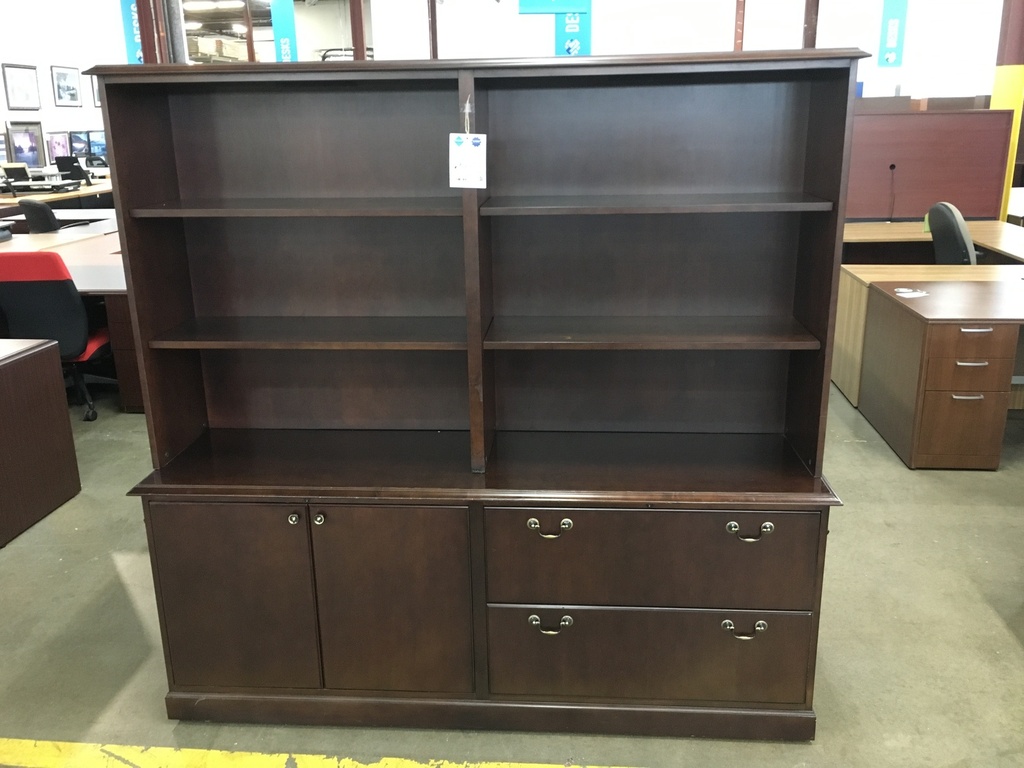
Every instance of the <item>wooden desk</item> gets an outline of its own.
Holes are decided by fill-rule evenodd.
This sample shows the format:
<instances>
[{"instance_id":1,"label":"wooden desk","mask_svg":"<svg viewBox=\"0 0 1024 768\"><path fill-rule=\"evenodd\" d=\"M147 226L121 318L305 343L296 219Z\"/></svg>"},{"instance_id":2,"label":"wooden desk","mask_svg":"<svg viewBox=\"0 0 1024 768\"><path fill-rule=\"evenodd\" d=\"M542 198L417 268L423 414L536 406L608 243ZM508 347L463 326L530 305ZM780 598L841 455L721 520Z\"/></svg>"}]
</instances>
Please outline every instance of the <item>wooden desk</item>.
<instances>
[{"instance_id":1,"label":"wooden desk","mask_svg":"<svg viewBox=\"0 0 1024 768\"><path fill-rule=\"evenodd\" d=\"M844 263L848 252L858 251L873 261L884 263L933 263L933 253L931 245L931 233L925 232L922 221L904 222L849 222L844 225ZM1024 262L1024 227L997 220L968 221L967 225L976 246L999 255L1009 263Z\"/></svg>"},{"instance_id":2,"label":"wooden desk","mask_svg":"<svg viewBox=\"0 0 1024 768\"><path fill-rule=\"evenodd\" d=\"M839 279L836 331L831 379L855 407L859 406L864 333L869 287L873 282L926 280L935 281L982 281L1011 280L1024 281L1024 265L936 265L855 264L842 266ZM1024 408L1024 387L1017 387L1011 398L1011 408ZM1019 354L1018 358L1024 366L1024 354Z\"/></svg>"},{"instance_id":3,"label":"wooden desk","mask_svg":"<svg viewBox=\"0 0 1024 768\"><path fill-rule=\"evenodd\" d=\"M1024 322L1024 281L876 282L869 290L860 399L860 411L910 468L998 469L1007 414L1010 384L1020 324ZM909 289L918 294L900 293Z\"/></svg>"},{"instance_id":4,"label":"wooden desk","mask_svg":"<svg viewBox=\"0 0 1024 768\"><path fill-rule=\"evenodd\" d=\"M4 216L19 213L18 200L28 198L48 203L54 208L112 208L112 182L108 179L93 181L92 186L83 185L77 190L70 192L48 193L19 193L17 199L9 194L0 194L0 216Z\"/></svg>"},{"instance_id":5,"label":"wooden desk","mask_svg":"<svg viewBox=\"0 0 1024 768\"><path fill-rule=\"evenodd\" d=\"M0 422L3 426L3 437L0 441L0 547L4 545L78 493L81 487L57 344L53 341L0 339Z\"/></svg>"}]
</instances>

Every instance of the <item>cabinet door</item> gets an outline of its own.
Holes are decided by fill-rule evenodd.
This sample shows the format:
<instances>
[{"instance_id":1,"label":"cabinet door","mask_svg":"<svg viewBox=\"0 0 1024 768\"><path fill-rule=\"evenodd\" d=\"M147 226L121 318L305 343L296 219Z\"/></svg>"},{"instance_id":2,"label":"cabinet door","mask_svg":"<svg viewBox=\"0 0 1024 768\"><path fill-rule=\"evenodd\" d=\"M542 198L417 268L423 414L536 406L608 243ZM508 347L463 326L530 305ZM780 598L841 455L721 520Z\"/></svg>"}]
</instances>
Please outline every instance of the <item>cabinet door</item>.
<instances>
[{"instance_id":1,"label":"cabinet door","mask_svg":"<svg viewBox=\"0 0 1024 768\"><path fill-rule=\"evenodd\" d=\"M324 505L311 507L314 557L321 633L324 679L326 688L361 690L471 692L473 687L473 645L468 510L464 508L416 507L373 507Z\"/></svg>"},{"instance_id":2,"label":"cabinet door","mask_svg":"<svg viewBox=\"0 0 1024 768\"><path fill-rule=\"evenodd\" d=\"M320 684L312 574L306 513L302 506L281 504L150 503L147 511L155 573L173 685L180 686L319 688Z\"/></svg>"}]
</instances>

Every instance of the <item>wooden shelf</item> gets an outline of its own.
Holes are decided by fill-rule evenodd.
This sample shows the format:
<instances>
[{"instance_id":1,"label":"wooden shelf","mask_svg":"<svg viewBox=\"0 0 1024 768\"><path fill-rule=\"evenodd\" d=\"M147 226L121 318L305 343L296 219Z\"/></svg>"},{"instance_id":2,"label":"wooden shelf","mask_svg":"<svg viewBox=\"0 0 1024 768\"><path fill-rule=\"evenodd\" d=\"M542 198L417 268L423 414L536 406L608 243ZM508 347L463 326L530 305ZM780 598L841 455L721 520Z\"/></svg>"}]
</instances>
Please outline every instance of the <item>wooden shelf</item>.
<instances>
[{"instance_id":1,"label":"wooden shelf","mask_svg":"<svg viewBox=\"0 0 1024 768\"><path fill-rule=\"evenodd\" d=\"M153 349L347 350L466 350L466 323L464 317L210 317L191 320L153 339L148 346Z\"/></svg>"},{"instance_id":2,"label":"wooden shelf","mask_svg":"<svg viewBox=\"0 0 1024 768\"><path fill-rule=\"evenodd\" d=\"M784 436L772 434L712 434L545 432L498 432L485 476L467 470L469 435L463 431L379 431L226 429L209 431L161 470L155 471L132 490L133 494L268 494L356 498L509 501L644 504L654 501L731 505L740 504L836 504L840 502L822 478L812 476L788 446Z\"/></svg>"},{"instance_id":3,"label":"wooden shelf","mask_svg":"<svg viewBox=\"0 0 1024 768\"><path fill-rule=\"evenodd\" d=\"M395 197L349 198L341 197L311 198L262 198L194 199L166 202L156 206L132 208L130 212L133 218L197 218L212 217L233 218L256 217L393 217L462 216L462 197Z\"/></svg>"},{"instance_id":4,"label":"wooden shelf","mask_svg":"<svg viewBox=\"0 0 1024 768\"><path fill-rule=\"evenodd\" d=\"M685 194L561 195L557 196L496 196L485 201L479 210L482 216L545 215L665 214L712 213L798 212L831 211L834 204L830 201L800 193L693 193Z\"/></svg>"},{"instance_id":5,"label":"wooden shelf","mask_svg":"<svg viewBox=\"0 0 1024 768\"><path fill-rule=\"evenodd\" d=\"M820 350L821 342L791 318L763 317L495 317L484 339L484 349L555 350L611 349L634 350Z\"/></svg>"}]
</instances>

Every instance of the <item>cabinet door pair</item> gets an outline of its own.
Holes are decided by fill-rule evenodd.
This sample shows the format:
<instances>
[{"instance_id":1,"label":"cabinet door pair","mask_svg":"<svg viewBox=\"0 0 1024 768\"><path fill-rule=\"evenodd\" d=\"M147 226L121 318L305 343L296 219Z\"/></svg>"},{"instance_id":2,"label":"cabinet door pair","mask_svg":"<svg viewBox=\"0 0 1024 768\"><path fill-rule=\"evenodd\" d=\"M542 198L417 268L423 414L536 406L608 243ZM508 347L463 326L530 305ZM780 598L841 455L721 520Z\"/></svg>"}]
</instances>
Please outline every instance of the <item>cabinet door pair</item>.
<instances>
[{"instance_id":1,"label":"cabinet door pair","mask_svg":"<svg viewBox=\"0 0 1024 768\"><path fill-rule=\"evenodd\" d=\"M150 501L146 506L158 600L166 636L170 687L315 688L358 690L471 692L473 673L468 511L461 507L378 507L268 503L206 503Z\"/></svg>"}]
</instances>

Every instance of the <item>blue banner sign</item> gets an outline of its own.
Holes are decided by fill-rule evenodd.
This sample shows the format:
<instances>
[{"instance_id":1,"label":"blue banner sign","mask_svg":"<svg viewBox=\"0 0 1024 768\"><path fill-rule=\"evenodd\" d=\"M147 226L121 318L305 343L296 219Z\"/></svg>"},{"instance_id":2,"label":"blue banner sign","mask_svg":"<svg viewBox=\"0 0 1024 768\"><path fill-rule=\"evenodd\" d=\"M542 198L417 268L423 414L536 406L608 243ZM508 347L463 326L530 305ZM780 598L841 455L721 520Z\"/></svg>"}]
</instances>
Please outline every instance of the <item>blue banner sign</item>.
<instances>
[{"instance_id":1,"label":"blue banner sign","mask_svg":"<svg viewBox=\"0 0 1024 768\"><path fill-rule=\"evenodd\" d=\"M275 41L276 61L282 62L298 61L298 53L296 47L296 31L294 7L294 0L271 0L271 20Z\"/></svg>"},{"instance_id":2,"label":"blue banner sign","mask_svg":"<svg viewBox=\"0 0 1024 768\"><path fill-rule=\"evenodd\" d=\"M519 0L519 14L553 14L576 13L586 13L590 11L591 0Z\"/></svg>"},{"instance_id":3,"label":"blue banner sign","mask_svg":"<svg viewBox=\"0 0 1024 768\"><path fill-rule=\"evenodd\" d=\"M900 67L902 64L908 3L908 0L885 0L883 11L878 63L878 67Z\"/></svg>"},{"instance_id":4,"label":"blue banner sign","mask_svg":"<svg viewBox=\"0 0 1024 768\"><path fill-rule=\"evenodd\" d=\"M143 56L140 27L137 4L136 0L121 0L121 4L127 61L132 64L143 64Z\"/></svg>"},{"instance_id":5,"label":"blue banner sign","mask_svg":"<svg viewBox=\"0 0 1024 768\"><path fill-rule=\"evenodd\" d=\"M588 56L591 52L591 14L587 12L580 13L561 13L555 15L555 56Z\"/></svg>"}]
</instances>

